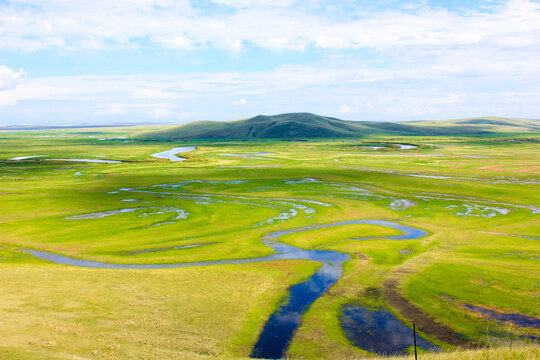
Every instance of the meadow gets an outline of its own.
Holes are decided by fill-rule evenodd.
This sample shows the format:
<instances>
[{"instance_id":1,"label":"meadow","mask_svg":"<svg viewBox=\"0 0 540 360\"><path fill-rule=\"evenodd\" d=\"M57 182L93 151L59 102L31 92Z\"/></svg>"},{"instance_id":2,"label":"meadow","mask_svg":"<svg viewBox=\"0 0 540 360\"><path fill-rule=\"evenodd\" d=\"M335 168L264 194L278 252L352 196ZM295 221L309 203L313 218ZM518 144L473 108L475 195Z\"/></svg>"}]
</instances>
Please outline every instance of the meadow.
<instances>
[{"instance_id":1,"label":"meadow","mask_svg":"<svg viewBox=\"0 0 540 360\"><path fill-rule=\"evenodd\" d=\"M406 327L417 322L420 335L442 351L431 355L422 350L420 359L488 358L507 355L509 359L539 358L540 324L540 135L536 133L464 137L375 137L360 139L301 141L143 141L135 135L157 127L112 128L0 132L0 358L21 359L170 359L247 358L270 314L282 304L291 286L309 278L322 264L307 260L280 260L250 263L153 269L106 269L59 265L22 250L43 251L96 262L145 265L260 258L274 253L261 239L271 232L350 220L383 220L426 231L425 237L396 239L402 232L391 227L369 224L354 224L314 229L282 235L278 241L302 249L338 252L349 255L339 280L306 311L286 353L291 359L339 359L380 358L378 354L354 345L342 327L344 306L387 311ZM185 161L171 161L150 155L179 146L197 146L197 150L184 153ZM77 162L69 159L111 160L115 163Z\"/></svg>"}]
</instances>

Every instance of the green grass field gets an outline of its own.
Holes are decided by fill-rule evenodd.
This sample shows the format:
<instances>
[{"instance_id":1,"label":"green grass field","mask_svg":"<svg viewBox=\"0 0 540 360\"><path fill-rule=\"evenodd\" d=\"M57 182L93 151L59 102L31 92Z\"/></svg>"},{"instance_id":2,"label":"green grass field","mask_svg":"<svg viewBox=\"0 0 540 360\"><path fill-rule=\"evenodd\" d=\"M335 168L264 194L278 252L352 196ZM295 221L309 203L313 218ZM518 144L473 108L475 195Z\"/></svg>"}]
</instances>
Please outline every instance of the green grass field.
<instances>
[{"instance_id":1,"label":"green grass field","mask_svg":"<svg viewBox=\"0 0 540 360\"><path fill-rule=\"evenodd\" d=\"M269 314L278 306L290 286L312 275L319 263L294 260L235 265L146 270L89 269L58 265L32 257L19 249L42 250L88 260L130 264L157 264L260 257L273 251L259 240L269 232L345 220L369 219L393 221L426 230L430 235L416 240L384 239L400 232L382 226L359 224L307 231L283 236L280 241L305 249L332 250L351 254L340 280L308 310L287 351L291 359L352 359L377 356L351 345L338 323L342 304L353 303L386 308L407 325L414 320L388 302L383 288L388 280L397 280L397 293L430 317L490 350L459 350L429 334L422 334L443 349L443 354L424 355L426 359L539 359L539 347L527 339L540 337L540 329L495 321L465 308L469 304L501 313L518 313L540 319L540 134L534 133L481 137L382 137L358 140L314 141L150 142L130 137L158 127L0 132L0 359L156 359L247 358ZM152 153L195 144L198 150L183 154L188 160L177 163L152 157ZM118 160L123 163L86 163L46 159L82 159ZM129 209L129 211L92 218L91 214ZM415 145L413 149L400 149L396 144ZM9 159L28 156L42 156L19 161ZM355 241L353 237L379 237Z\"/></svg>"}]
</instances>

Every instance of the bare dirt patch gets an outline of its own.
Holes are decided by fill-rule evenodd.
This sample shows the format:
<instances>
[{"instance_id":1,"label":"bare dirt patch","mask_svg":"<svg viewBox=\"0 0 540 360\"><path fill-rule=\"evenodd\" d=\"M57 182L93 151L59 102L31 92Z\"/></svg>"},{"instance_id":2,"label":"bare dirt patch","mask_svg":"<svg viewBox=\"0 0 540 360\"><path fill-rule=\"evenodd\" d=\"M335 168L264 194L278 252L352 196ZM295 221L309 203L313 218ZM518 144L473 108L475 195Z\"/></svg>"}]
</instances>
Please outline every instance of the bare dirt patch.
<instances>
[{"instance_id":1,"label":"bare dirt patch","mask_svg":"<svg viewBox=\"0 0 540 360\"><path fill-rule=\"evenodd\" d=\"M539 174L540 172L540 166L531 166L531 167L519 169L518 170L514 170L514 172L519 173L532 173Z\"/></svg>"},{"instance_id":2,"label":"bare dirt patch","mask_svg":"<svg viewBox=\"0 0 540 360\"><path fill-rule=\"evenodd\" d=\"M540 172L540 167L535 164L527 163L515 163L511 164L507 164L503 165L499 164L495 165L487 165L475 168L478 170L486 170L500 172L508 171L516 173L532 173L536 174ZM511 167L511 169L508 168Z\"/></svg>"},{"instance_id":3,"label":"bare dirt patch","mask_svg":"<svg viewBox=\"0 0 540 360\"><path fill-rule=\"evenodd\" d=\"M383 291L385 298L391 306L397 310L402 316L415 323L418 330L424 333L435 337L449 344L469 348L481 347L483 346L458 335L455 331L444 325L439 323L434 319L416 306L412 304L397 292L397 281L392 279L383 282Z\"/></svg>"}]
</instances>

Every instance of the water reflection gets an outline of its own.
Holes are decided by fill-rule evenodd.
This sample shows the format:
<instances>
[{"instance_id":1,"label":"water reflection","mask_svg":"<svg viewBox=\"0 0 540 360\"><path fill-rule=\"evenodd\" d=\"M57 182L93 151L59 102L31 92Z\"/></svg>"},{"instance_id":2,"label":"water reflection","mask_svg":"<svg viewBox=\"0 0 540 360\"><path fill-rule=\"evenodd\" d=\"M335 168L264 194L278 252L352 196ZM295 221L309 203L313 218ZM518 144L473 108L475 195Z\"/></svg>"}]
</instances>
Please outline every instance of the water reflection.
<instances>
[{"instance_id":1,"label":"water reflection","mask_svg":"<svg viewBox=\"0 0 540 360\"><path fill-rule=\"evenodd\" d=\"M181 157L177 157L176 154L193 151L196 150L196 146L189 146L187 147L179 147L168 150L165 151L152 154L151 156L154 157L162 159L167 159L171 161L182 161L186 160L185 158Z\"/></svg>"},{"instance_id":2,"label":"water reflection","mask_svg":"<svg viewBox=\"0 0 540 360\"><path fill-rule=\"evenodd\" d=\"M407 349L414 345L413 335L413 331L396 318L393 314L388 311L381 308L369 309L356 304L347 304L342 306L342 313L340 317L340 323L345 332L346 336L352 344L365 350L374 353L382 355L404 355L408 354ZM439 348L421 337L417 333L417 346L426 350L436 350Z\"/></svg>"}]
</instances>

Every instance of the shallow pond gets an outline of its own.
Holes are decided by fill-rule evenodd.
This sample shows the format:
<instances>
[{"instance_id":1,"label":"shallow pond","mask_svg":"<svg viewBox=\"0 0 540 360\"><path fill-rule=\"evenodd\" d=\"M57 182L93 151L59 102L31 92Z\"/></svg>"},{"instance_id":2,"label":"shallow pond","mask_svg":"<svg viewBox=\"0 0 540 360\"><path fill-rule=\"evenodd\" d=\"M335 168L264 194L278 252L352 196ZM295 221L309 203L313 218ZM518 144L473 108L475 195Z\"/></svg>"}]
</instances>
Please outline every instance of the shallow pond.
<instances>
[{"instance_id":1,"label":"shallow pond","mask_svg":"<svg viewBox=\"0 0 540 360\"><path fill-rule=\"evenodd\" d=\"M399 150L407 150L416 148L419 147L415 145L401 144L392 144L398 146L399 148Z\"/></svg>"},{"instance_id":2,"label":"shallow pond","mask_svg":"<svg viewBox=\"0 0 540 360\"><path fill-rule=\"evenodd\" d=\"M474 216L487 218L491 218L500 215L507 215L509 212L509 210L505 208L485 206L474 204L463 204L459 205L452 205L445 207L452 210L456 216Z\"/></svg>"},{"instance_id":3,"label":"shallow pond","mask_svg":"<svg viewBox=\"0 0 540 360\"><path fill-rule=\"evenodd\" d=\"M13 161L20 161L30 159L42 157L49 156L47 155L35 155L31 156L24 156L11 158L8 160Z\"/></svg>"},{"instance_id":4,"label":"shallow pond","mask_svg":"<svg viewBox=\"0 0 540 360\"><path fill-rule=\"evenodd\" d=\"M340 323L345 332L347 339L354 345L370 352L382 355L404 355L408 354L407 349L414 346L413 331L396 318L393 314L386 310L381 308L370 309L356 304L347 304L342 306L342 313L340 317ZM424 339L417 334L416 338L417 346L426 350L436 350L439 348L430 342Z\"/></svg>"},{"instance_id":5,"label":"shallow pond","mask_svg":"<svg viewBox=\"0 0 540 360\"><path fill-rule=\"evenodd\" d=\"M540 318L538 318L517 313L509 313L497 312L493 310L487 309L469 304L465 304L464 307L482 316L490 319L500 323L508 322L518 327L531 328L540 328Z\"/></svg>"},{"instance_id":6,"label":"shallow pond","mask_svg":"<svg viewBox=\"0 0 540 360\"><path fill-rule=\"evenodd\" d=\"M111 164L122 163L122 161L114 160L93 159L45 159L43 160L50 161L57 161L76 162L95 163L107 163Z\"/></svg>"},{"instance_id":7,"label":"shallow pond","mask_svg":"<svg viewBox=\"0 0 540 360\"><path fill-rule=\"evenodd\" d=\"M94 219L97 219L105 217L123 213L133 212L137 210L143 209L145 208L139 207L136 208L130 208L115 210L114 210L92 213L77 215L66 217L67 220Z\"/></svg>"},{"instance_id":8,"label":"shallow pond","mask_svg":"<svg viewBox=\"0 0 540 360\"><path fill-rule=\"evenodd\" d=\"M390 204L390 208L394 210L404 210L411 207L415 206L415 204L413 201L405 199L395 199L397 200L393 200Z\"/></svg>"},{"instance_id":9,"label":"shallow pond","mask_svg":"<svg viewBox=\"0 0 540 360\"><path fill-rule=\"evenodd\" d=\"M298 184L311 183L315 183L320 182L320 181L314 178L302 178L304 179L294 180L284 180L285 184Z\"/></svg>"},{"instance_id":10,"label":"shallow pond","mask_svg":"<svg viewBox=\"0 0 540 360\"><path fill-rule=\"evenodd\" d=\"M152 206L148 207L141 207L129 208L99 212L83 214L66 217L67 220L95 219L99 219L105 217L124 213L128 213L133 212L139 210L144 210L148 211L137 216L140 217L146 217L150 215L155 215L169 213L174 213L176 214L175 218L170 221L162 222L150 225L151 226L159 226L174 223L176 220L185 219L188 217L189 213L182 209L171 207L159 207ZM120 201L139 201L136 199L123 199Z\"/></svg>"}]
</instances>

